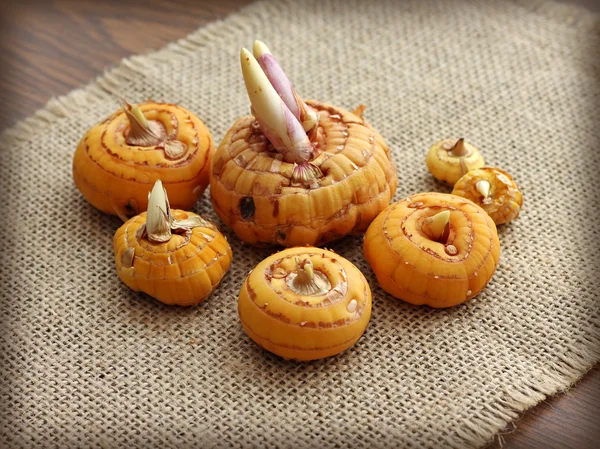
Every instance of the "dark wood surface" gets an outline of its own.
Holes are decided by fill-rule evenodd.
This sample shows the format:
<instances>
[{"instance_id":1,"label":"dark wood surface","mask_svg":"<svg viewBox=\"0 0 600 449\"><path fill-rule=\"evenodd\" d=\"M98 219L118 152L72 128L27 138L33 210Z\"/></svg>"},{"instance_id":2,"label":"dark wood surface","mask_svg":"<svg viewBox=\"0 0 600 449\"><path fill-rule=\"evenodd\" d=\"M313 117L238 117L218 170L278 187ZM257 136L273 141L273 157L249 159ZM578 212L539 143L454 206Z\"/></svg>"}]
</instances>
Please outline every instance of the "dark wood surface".
<instances>
[{"instance_id":1,"label":"dark wood surface","mask_svg":"<svg viewBox=\"0 0 600 449\"><path fill-rule=\"evenodd\" d=\"M250 0L178 0L112 0L92 2L79 0L24 1L0 5L0 105L0 131L35 112L52 97L60 95L89 82L102 73L105 68L132 54L145 52L159 48L169 42L182 37L208 22L221 18L247 4ZM504 446L497 439L490 447L496 449L503 447L510 449L600 448L600 368L596 367L566 394L558 395L529 410L504 432L501 438ZM589 0L571 0L590 7Z\"/></svg>"}]
</instances>

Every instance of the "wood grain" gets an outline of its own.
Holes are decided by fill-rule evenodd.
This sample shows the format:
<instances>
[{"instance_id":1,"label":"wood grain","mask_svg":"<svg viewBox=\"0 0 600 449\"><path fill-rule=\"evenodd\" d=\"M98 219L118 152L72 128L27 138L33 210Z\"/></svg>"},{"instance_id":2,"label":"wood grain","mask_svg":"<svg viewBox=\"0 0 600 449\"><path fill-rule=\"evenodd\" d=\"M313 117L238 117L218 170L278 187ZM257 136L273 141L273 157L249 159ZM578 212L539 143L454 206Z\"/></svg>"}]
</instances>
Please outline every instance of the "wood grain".
<instances>
[{"instance_id":1,"label":"wood grain","mask_svg":"<svg viewBox=\"0 0 600 449\"><path fill-rule=\"evenodd\" d=\"M41 1L35 2L30 1L7 3L1 1L0 12L0 84L3 88L0 93L0 101L4 106L0 112L2 128L7 127L30 115L45 104L49 98L67 93L74 88L90 82L108 67L131 54L149 52L186 35L200 26L222 17L248 3L248 0L221 0L217 2L185 0L175 2L167 0L107 0L99 2L71 0Z\"/></svg>"},{"instance_id":2,"label":"wood grain","mask_svg":"<svg viewBox=\"0 0 600 449\"><path fill-rule=\"evenodd\" d=\"M578 383L566 393L553 396L535 407L526 411L523 416L505 429L488 449L597 449L600 445L600 367L596 366Z\"/></svg>"},{"instance_id":3,"label":"wood grain","mask_svg":"<svg viewBox=\"0 0 600 449\"><path fill-rule=\"evenodd\" d=\"M24 1L0 6L0 61L2 68L0 74L1 130L32 114L52 97L65 94L73 89L89 82L102 73L107 67L132 54L148 52L186 35L204 24L223 17L247 4L250 0L226 0L212 1L181 0L176 2L167 0L109 0L100 2L69 0L56 0L45 2ZM515 449L600 448L600 368L596 367L574 388L568 393L551 398L527 412L489 447ZM579 0L584 5L587 0Z\"/></svg>"}]
</instances>

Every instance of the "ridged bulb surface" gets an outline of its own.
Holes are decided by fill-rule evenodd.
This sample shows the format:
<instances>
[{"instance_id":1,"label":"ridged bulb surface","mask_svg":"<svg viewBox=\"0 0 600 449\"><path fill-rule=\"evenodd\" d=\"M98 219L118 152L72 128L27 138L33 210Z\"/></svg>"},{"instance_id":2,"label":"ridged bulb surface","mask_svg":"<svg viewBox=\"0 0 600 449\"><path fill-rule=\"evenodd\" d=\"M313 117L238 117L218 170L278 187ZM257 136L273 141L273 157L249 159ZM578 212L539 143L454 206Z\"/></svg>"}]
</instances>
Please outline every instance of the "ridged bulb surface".
<instances>
[{"instance_id":1,"label":"ridged bulb surface","mask_svg":"<svg viewBox=\"0 0 600 449\"><path fill-rule=\"evenodd\" d=\"M397 181L396 172L389 149L379 134L358 115L326 104L310 101L309 105L319 112L319 125L308 134L317 145L319 156L311 162L324 176L316 179L306 172L308 182L298 182L294 175L295 164L285 162L269 142L252 115L237 121L226 135L214 156L211 177L211 198L217 216L244 241L253 245L276 244L285 246L308 245L320 245L348 234L364 232L373 219L388 205L395 191Z\"/></svg>"},{"instance_id":2,"label":"ridged bulb surface","mask_svg":"<svg viewBox=\"0 0 600 449\"><path fill-rule=\"evenodd\" d=\"M469 171L483 167L485 163L482 155L476 147L463 140L461 155L458 155L453 149L457 143L457 139L445 139L433 145L428 151L426 158L427 167L433 176L440 181L445 182L451 185L457 182L459 178Z\"/></svg>"},{"instance_id":3,"label":"ridged bulb surface","mask_svg":"<svg viewBox=\"0 0 600 449\"><path fill-rule=\"evenodd\" d=\"M208 185L211 156L215 149L209 130L194 114L177 105L149 102L138 105L146 119L156 128L164 132L165 140L170 142L169 152L161 144L150 146L129 145L127 141L131 126L124 110L117 111L87 132L78 145L73 162L73 174L75 185L92 205L106 213L129 217L146 210L148 193L159 178L168 192L172 207L187 210L191 209Z\"/></svg>"},{"instance_id":4,"label":"ridged bulb surface","mask_svg":"<svg viewBox=\"0 0 600 449\"><path fill-rule=\"evenodd\" d=\"M228 270L232 259L232 251L225 237L213 225L195 227L185 234L173 234L167 243L153 243L141 234L146 221L146 213L144 212L123 224L116 233L113 240L116 267L119 278L133 290L143 292L166 304L188 306L197 304L205 300L217 287ZM185 220L198 216L190 212L170 209L175 220Z\"/></svg>"},{"instance_id":5,"label":"ridged bulb surface","mask_svg":"<svg viewBox=\"0 0 600 449\"><path fill-rule=\"evenodd\" d=\"M382 288L393 296L414 304L426 304L438 308L449 307L462 303L475 296L483 289L491 278L499 261L500 247L495 224L485 211L469 200L453 195L438 193L421 193L392 204L378 216L366 232L363 248L365 256L372 268ZM442 241L432 239L426 226L427 220L444 211L449 211L448 225Z\"/></svg>"},{"instance_id":6,"label":"ridged bulb surface","mask_svg":"<svg viewBox=\"0 0 600 449\"><path fill-rule=\"evenodd\" d=\"M250 338L265 349L285 358L305 361L323 358L337 354L354 345L364 332L369 322L372 304L370 288L364 276L351 262L330 251L312 247L299 247L287 249L272 255L259 263L244 281L238 300L238 311L243 328ZM297 275L299 264L310 263L321 289L314 294L298 293L294 286L294 280Z\"/></svg>"},{"instance_id":7,"label":"ridged bulb surface","mask_svg":"<svg viewBox=\"0 0 600 449\"><path fill-rule=\"evenodd\" d=\"M466 198L474 202L484 209L491 217L497 225L507 223L517 218L523 205L523 196L517 185L511 176L506 172L498 168L487 167L469 172L458 180L454 187L452 194ZM485 190L481 187L485 186Z\"/></svg>"}]
</instances>

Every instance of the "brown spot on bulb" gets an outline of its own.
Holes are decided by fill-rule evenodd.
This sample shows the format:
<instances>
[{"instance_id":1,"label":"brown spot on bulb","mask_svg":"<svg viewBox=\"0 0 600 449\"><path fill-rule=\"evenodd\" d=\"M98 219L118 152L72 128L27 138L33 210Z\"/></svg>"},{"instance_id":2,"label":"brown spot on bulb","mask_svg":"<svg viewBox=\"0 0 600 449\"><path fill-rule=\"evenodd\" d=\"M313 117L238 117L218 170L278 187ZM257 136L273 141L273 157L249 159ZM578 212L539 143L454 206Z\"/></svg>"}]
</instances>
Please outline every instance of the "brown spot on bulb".
<instances>
[{"instance_id":1,"label":"brown spot on bulb","mask_svg":"<svg viewBox=\"0 0 600 449\"><path fill-rule=\"evenodd\" d=\"M244 197L240 200L239 207L241 216L243 220L249 220L253 218L255 213L255 205L254 201L252 197L246 196L248 197Z\"/></svg>"}]
</instances>

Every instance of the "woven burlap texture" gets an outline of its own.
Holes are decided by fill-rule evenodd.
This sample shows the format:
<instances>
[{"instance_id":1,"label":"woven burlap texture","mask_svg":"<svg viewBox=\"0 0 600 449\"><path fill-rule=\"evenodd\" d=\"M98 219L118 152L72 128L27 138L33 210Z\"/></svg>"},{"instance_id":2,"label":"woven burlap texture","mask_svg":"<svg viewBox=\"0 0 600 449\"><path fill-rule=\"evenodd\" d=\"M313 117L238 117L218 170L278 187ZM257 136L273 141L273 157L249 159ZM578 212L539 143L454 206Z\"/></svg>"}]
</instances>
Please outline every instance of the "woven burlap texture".
<instances>
[{"instance_id":1,"label":"woven burlap texture","mask_svg":"<svg viewBox=\"0 0 600 449\"><path fill-rule=\"evenodd\" d=\"M594 260L600 250L597 213L600 206L599 97L600 48L598 18L571 7L533 1L323 1L255 3L158 52L130 58L87 87L50 102L44 110L2 134L0 185L4 202L2 225L0 388L0 446L30 448L53 447L366 447L481 447L525 409L572 384L599 359L598 278ZM446 311L408 305L382 292L362 254L360 237L347 237L328 246L357 265L367 277L373 290L374 308L370 326L358 344L339 356L306 364L285 361L260 349L244 334L237 317L237 294L248 271L274 250L248 248L226 230L235 258L223 284L205 303L193 308L168 307L125 287L115 273L111 238L121 222L90 207L73 185L70 160L84 131L116 109L120 95L137 102L149 98L178 103L198 114L218 143L234 120L250 111L238 61L239 46L251 46L255 37L267 42L302 94L350 109L367 104L366 117L391 145L399 177L396 200L420 191L450 191L430 177L425 166L426 149L439 138L464 136L482 150L488 165L501 167L513 175L524 191L525 205L519 220L499 228L502 251L500 265L486 289L472 301ZM195 210L216 220L206 193Z\"/></svg>"}]
</instances>

